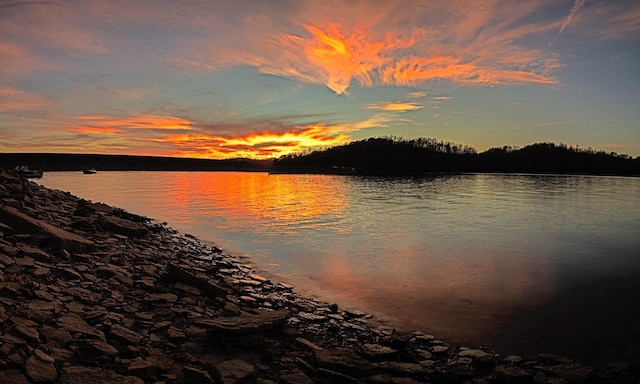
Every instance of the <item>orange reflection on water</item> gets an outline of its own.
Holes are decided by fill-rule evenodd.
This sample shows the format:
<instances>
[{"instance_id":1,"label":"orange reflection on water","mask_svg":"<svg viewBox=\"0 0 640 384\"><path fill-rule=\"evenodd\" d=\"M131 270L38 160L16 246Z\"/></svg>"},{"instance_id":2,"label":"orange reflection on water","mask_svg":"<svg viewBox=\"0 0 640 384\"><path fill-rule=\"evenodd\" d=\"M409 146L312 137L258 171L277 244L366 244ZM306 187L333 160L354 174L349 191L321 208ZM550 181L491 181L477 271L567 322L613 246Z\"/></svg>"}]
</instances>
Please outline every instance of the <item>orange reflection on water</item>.
<instances>
[{"instance_id":1,"label":"orange reflection on water","mask_svg":"<svg viewBox=\"0 0 640 384\"><path fill-rule=\"evenodd\" d=\"M317 185L322 182L322 178L304 178L299 176L281 175L270 175L266 173L202 172L200 177L195 177L190 173L175 173L174 182L177 186L174 190L173 200L178 209L186 211L197 209L203 210L203 214L215 215L223 212L228 220L242 221L251 220L266 220L271 223L270 228L280 227L284 229L304 225L309 222L316 223L328 215L342 215L346 202L341 198L345 193L345 183L334 183L333 193L326 193ZM242 222L234 224L242 227Z\"/></svg>"},{"instance_id":2,"label":"orange reflection on water","mask_svg":"<svg viewBox=\"0 0 640 384\"><path fill-rule=\"evenodd\" d=\"M392 250L384 254L370 257L355 250L352 254L333 254L326 257L323 269L312 275L318 287L310 287L306 289L323 291L326 299L353 306L392 321L392 325L408 330L420 328L450 340L486 345L506 327L511 326L514 317L526 309L540 304L552 297L557 287L555 268L550 255L541 255L532 263L528 263L521 258L498 253L494 250L483 250L482 243L472 245L451 247L448 254L440 254L443 250L430 250L411 248L399 243L392 246Z\"/></svg>"}]
</instances>

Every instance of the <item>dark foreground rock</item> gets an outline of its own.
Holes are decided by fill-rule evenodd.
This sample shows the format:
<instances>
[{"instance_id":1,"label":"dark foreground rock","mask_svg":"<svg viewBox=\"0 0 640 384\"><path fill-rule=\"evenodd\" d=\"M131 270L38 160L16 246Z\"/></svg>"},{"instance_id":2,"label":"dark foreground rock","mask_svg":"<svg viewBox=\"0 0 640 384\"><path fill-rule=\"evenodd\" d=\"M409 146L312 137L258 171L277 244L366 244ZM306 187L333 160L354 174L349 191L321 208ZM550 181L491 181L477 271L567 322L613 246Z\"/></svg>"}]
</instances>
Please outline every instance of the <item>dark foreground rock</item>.
<instances>
[{"instance_id":1,"label":"dark foreground rock","mask_svg":"<svg viewBox=\"0 0 640 384\"><path fill-rule=\"evenodd\" d=\"M516 356L503 357L493 351L451 345L423 332L397 333L394 329L370 325L362 312L341 310L338 306L300 297L287 285L264 278L238 260L191 237L181 235L163 225L106 205L84 201L64 192L47 189L0 170L0 379L0 383L130 384L147 383L282 383L286 384L327 383L638 383L640 376L635 366L620 364L596 370L561 356L543 355L531 362Z\"/></svg>"}]
</instances>

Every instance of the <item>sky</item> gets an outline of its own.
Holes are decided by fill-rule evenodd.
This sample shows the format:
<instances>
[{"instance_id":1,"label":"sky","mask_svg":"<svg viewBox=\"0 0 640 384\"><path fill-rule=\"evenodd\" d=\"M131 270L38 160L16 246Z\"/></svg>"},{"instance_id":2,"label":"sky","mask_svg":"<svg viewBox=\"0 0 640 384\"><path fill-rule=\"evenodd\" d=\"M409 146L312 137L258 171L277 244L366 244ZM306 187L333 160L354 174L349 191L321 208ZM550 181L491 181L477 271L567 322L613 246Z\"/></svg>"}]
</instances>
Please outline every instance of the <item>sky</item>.
<instances>
[{"instance_id":1,"label":"sky","mask_svg":"<svg viewBox=\"0 0 640 384\"><path fill-rule=\"evenodd\" d=\"M538 142L552 142L640 157L640 1L540 0L423 0L345 1L323 0L224 1L220 0L78 0L22 1L0 0L0 152L33 152L149 155L221 159L242 157L263 159L375 137L390 136L406 138L428 137L468 145L482 151L492 147L521 146Z\"/></svg>"}]
</instances>

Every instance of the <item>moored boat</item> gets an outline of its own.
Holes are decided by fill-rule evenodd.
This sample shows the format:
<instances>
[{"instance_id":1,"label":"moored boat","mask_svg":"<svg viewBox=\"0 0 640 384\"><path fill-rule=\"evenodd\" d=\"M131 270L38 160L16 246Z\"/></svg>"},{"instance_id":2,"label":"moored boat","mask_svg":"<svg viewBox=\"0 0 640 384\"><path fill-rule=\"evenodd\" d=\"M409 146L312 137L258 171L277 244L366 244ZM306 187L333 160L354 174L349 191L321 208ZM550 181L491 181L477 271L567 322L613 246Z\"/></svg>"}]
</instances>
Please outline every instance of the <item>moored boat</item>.
<instances>
[{"instance_id":1,"label":"moored boat","mask_svg":"<svg viewBox=\"0 0 640 384\"><path fill-rule=\"evenodd\" d=\"M41 178L43 175L43 171L42 169L34 170L31 169L27 166L18 166L13 170L16 172L21 176L27 178Z\"/></svg>"},{"instance_id":2,"label":"moored boat","mask_svg":"<svg viewBox=\"0 0 640 384\"><path fill-rule=\"evenodd\" d=\"M98 171L94 168L86 168L81 171L85 174L96 174L97 172Z\"/></svg>"}]
</instances>

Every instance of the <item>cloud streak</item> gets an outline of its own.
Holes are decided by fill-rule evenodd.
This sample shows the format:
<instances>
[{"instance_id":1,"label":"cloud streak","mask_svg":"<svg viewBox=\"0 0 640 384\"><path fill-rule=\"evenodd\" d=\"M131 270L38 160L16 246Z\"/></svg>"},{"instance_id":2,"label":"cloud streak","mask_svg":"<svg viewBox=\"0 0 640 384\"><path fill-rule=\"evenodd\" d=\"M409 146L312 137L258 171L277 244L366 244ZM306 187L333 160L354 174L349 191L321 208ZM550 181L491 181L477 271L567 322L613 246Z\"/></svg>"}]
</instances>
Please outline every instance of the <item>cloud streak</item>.
<instances>
[{"instance_id":1,"label":"cloud streak","mask_svg":"<svg viewBox=\"0 0 640 384\"><path fill-rule=\"evenodd\" d=\"M424 107L416 103L410 102L391 102L389 103L382 103L370 104L365 108L393 112L400 112L413 111L418 110Z\"/></svg>"},{"instance_id":2,"label":"cloud streak","mask_svg":"<svg viewBox=\"0 0 640 384\"><path fill-rule=\"evenodd\" d=\"M222 47L224 60L214 64L216 60L182 59L182 64L192 62L204 68L233 65L250 65L262 72L309 83L324 84L337 94L343 94L352 86L368 87L379 86L424 86L431 82L445 81L458 86L486 86L528 84L554 85L559 83L554 73L563 67L557 55L543 47L533 48L526 42L537 35L546 33L558 25L558 20L539 22L530 21L530 14L542 5L514 7L500 2L483 2L480 7L453 0L450 5L437 4L438 12L446 18L438 21L429 17L430 7L423 8L392 1L393 6L372 3L364 15L358 15L344 3L330 2L324 7L316 3L312 13L304 6L285 21L296 33L284 33L269 29L270 23L262 25L266 30L258 36L246 36L242 39L248 46L229 49ZM220 51L220 46L205 51Z\"/></svg>"},{"instance_id":3,"label":"cloud streak","mask_svg":"<svg viewBox=\"0 0 640 384\"><path fill-rule=\"evenodd\" d=\"M566 28L571 22L574 16L585 3L586 0L575 0L575 2L570 12L565 21L562 25L559 31L559 34L562 34Z\"/></svg>"},{"instance_id":4,"label":"cloud streak","mask_svg":"<svg viewBox=\"0 0 640 384\"><path fill-rule=\"evenodd\" d=\"M237 135L229 136L201 133L189 134L174 134L151 140L156 142L169 144L175 148L174 153L184 157L207 158L233 158L244 157L258 159L264 159L282 156L293 152L297 152L347 143L350 138L342 132L343 128L338 125L313 124L312 125L293 127L287 131L279 132L266 132L252 133L241 136Z\"/></svg>"}]
</instances>

